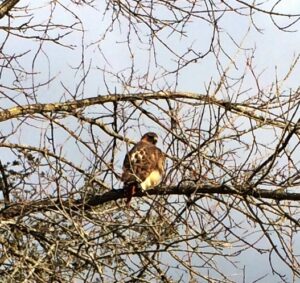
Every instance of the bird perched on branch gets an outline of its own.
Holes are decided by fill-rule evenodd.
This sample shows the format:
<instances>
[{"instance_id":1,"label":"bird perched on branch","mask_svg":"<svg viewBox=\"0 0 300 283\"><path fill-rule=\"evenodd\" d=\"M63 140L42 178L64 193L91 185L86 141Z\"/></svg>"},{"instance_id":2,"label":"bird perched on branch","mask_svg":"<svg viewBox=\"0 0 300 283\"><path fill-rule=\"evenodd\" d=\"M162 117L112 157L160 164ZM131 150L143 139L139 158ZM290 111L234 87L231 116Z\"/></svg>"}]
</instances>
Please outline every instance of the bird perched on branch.
<instances>
[{"instance_id":1,"label":"bird perched on branch","mask_svg":"<svg viewBox=\"0 0 300 283\"><path fill-rule=\"evenodd\" d=\"M141 140L126 154L123 165L123 173L121 179L124 184L124 190L127 196L126 204L128 206L133 195L140 190L144 191L159 185L162 180L164 173L165 159L165 155L156 145L158 138L157 134L152 132L148 132L142 136Z\"/></svg>"}]
</instances>

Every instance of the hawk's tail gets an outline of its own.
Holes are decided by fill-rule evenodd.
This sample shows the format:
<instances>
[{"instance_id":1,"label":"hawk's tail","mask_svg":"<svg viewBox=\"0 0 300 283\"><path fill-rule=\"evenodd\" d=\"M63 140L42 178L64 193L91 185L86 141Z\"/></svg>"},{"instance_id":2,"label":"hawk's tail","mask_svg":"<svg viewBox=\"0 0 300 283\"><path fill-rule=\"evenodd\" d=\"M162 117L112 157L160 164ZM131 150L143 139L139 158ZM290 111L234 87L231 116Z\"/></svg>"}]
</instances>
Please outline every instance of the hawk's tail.
<instances>
[{"instance_id":1,"label":"hawk's tail","mask_svg":"<svg viewBox=\"0 0 300 283\"><path fill-rule=\"evenodd\" d=\"M129 206L130 204L130 202L133 196L136 194L137 190L137 184L136 182L132 182L130 183L124 184L124 192L126 197L127 197L126 201L126 205Z\"/></svg>"}]
</instances>

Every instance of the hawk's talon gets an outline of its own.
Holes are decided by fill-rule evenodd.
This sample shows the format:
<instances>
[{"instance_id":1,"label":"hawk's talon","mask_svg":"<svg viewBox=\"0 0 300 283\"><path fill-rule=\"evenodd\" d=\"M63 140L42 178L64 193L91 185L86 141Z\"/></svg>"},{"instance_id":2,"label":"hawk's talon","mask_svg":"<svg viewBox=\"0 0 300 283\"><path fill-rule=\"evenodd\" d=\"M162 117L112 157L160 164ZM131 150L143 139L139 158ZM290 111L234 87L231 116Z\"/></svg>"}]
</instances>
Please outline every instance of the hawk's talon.
<instances>
[{"instance_id":1,"label":"hawk's talon","mask_svg":"<svg viewBox=\"0 0 300 283\"><path fill-rule=\"evenodd\" d=\"M140 184L138 184L136 188L136 193L141 193L139 192L143 193L144 191Z\"/></svg>"}]
</instances>

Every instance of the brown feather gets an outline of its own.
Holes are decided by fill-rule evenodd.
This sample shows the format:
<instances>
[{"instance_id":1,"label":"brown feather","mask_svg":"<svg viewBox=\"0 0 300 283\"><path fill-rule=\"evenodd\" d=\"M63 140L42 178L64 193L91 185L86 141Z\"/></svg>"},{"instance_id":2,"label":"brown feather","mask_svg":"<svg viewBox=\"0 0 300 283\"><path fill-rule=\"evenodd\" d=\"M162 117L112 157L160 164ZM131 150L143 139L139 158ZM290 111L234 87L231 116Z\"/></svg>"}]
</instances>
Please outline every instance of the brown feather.
<instances>
[{"instance_id":1,"label":"brown feather","mask_svg":"<svg viewBox=\"0 0 300 283\"><path fill-rule=\"evenodd\" d=\"M142 189L148 189L157 186L161 181L164 172L165 156L163 152L152 143L145 138L147 134L143 136L142 140L138 143L126 154L123 165L123 173L121 179L124 183L124 190L128 190L128 194L132 194L133 195L128 195L127 202L130 202L131 197L135 194L138 187L142 187ZM132 193L132 189L133 185L135 188Z\"/></svg>"}]
</instances>

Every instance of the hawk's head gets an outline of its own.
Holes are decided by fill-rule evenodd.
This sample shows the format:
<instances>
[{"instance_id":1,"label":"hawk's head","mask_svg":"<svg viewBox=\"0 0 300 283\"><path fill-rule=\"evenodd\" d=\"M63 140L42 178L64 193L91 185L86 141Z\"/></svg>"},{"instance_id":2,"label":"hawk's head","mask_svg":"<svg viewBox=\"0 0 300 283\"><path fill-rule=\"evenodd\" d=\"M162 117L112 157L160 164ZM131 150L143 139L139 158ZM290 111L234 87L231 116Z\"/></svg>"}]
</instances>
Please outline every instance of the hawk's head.
<instances>
[{"instance_id":1,"label":"hawk's head","mask_svg":"<svg viewBox=\"0 0 300 283\"><path fill-rule=\"evenodd\" d=\"M156 133L152 132L147 132L149 133L144 134L141 139L143 141L145 141L155 145L157 143L158 139L158 137Z\"/></svg>"}]
</instances>

